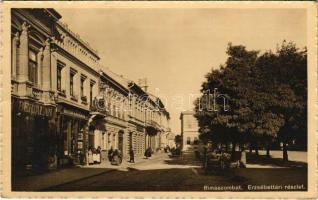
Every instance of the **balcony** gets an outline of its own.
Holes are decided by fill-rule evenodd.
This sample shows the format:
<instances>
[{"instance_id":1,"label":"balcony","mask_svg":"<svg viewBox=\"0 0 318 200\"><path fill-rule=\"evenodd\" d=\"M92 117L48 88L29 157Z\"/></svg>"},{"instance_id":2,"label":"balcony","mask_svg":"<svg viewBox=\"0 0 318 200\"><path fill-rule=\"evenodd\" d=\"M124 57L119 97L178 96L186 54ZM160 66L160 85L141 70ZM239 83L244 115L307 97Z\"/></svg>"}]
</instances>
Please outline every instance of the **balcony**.
<instances>
[{"instance_id":1,"label":"balcony","mask_svg":"<svg viewBox=\"0 0 318 200\"><path fill-rule=\"evenodd\" d=\"M159 128L160 127L158 123L156 121L149 119L147 119L146 122L148 126L151 126L155 128Z\"/></svg>"},{"instance_id":2,"label":"balcony","mask_svg":"<svg viewBox=\"0 0 318 200\"><path fill-rule=\"evenodd\" d=\"M42 98L43 91L38 88L34 87L32 87L32 93L31 97L32 97L38 100L41 100Z\"/></svg>"}]
</instances>

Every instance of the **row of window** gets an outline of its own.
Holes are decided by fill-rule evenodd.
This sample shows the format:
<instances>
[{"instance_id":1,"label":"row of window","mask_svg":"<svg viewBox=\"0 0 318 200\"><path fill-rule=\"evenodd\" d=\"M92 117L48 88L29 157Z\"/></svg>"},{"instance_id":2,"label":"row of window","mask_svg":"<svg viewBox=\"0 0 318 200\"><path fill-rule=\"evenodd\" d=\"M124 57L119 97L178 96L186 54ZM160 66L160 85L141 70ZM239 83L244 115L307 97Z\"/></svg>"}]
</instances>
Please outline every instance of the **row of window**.
<instances>
[{"instance_id":1,"label":"row of window","mask_svg":"<svg viewBox=\"0 0 318 200\"><path fill-rule=\"evenodd\" d=\"M29 53L28 72L28 77L29 81L33 83L33 85L38 85L39 83L39 75L38 70L40 70L38 66L38 58L37 53L34 49L29 49ZM62 70L65 66L59 62L58 61L57 70L57 78L56 76L57 84L57 90L63 93L62 88ZM70 71L70 75L69 73L70 80L69 84L70 88L69 94L72 96L75 96L74 89L74 79L76 72L77 71L71 70ZM84 97L84 83L86 79L86 76L81 76L80 83L80 98ZM90 86L89 91L90 89L89 98L90 102L92 102L93 96L93 90L94 82L90 82ZM85 100L85 98L82 99Z\"/></svg>"},{"instance_id":2,"label":"row of window","mask_svg":"<svg viewBox=\"0 0 318 200\"><path fill-rule=\"evenodd\" d=\"M63 63L58 62L57 67L57 90L61 92L63 92L62 89L62 69L63 69L65 65L61 64ZM71 69L69 73L69 87L70 85L69 95L73 97L75 96L74 89L74 84L75 76L77 72L75 70ZM85 99L84 90L84 84L87 78L85 75L81 75L80 82L80 96L82 100L83 101L87 101L87 99ZM90 103L92 103L93 97L93 88L95 83L91 81L90 83L89 92L89 97Z\"/></svg>"},{"instance_id":3,"label":"row of window","mask_svg":"<svg viewBox=\"0 0 318 200\"><path fill-rule=\"evenodd\" d=\"M130 107L133 116L143 121L147 119L158 121L160 116L156 113L149 111L145 111L140 104L136 103L133 107L131 102ZM29 79L34 85L38 85L38 65L37 54L34 50L30 49L29 52ZM62 88L62 71L65 66L62 62L58 62L57 67L56 79L56 83L57 91L62 92L60 93L66 92ZM109 102L107 106L110 113L112 115L119 118L124 119L124 112L123 108ZM69 95L73 97L75 96L74 89L76 71L71 69L69 73ZM87 79L85 75L81 75L80 82L80 97L83 101L87 101L87 97L84 96L84 86L86 79ZM93 92L94 82L90 82L89 91L89 102L92 103L93 97Z\"/></svg>"},{"instance_id":4,"label":"row of window","mask_svg":"<svg viewBox=\"0 0 318 200\"><path fill-rule=\"evenodd\" d=\"M133 102L130 102L130 109L131 115L143 121L151 119L149 120L161 121L159 114L157 112L146 109L141 106L143 105L136 102L134 105Z\"/></svg>"}]
</instances>

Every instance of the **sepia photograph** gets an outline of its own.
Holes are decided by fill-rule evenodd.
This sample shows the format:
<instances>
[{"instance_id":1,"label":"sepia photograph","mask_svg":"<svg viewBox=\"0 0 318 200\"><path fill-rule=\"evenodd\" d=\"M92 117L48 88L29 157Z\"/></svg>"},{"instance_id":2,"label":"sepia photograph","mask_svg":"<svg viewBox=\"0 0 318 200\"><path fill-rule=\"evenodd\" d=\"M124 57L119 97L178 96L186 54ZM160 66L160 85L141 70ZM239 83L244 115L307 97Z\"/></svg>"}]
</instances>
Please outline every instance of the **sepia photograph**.
<instances>
[{"instance_id":1,"label":"sepia photograph","mask_svg":"<svg viewBox=\"0 0 318 200\"><path fill-rule=\"evenodd\" d=\"M9 190L13 192L50 192L53 197L55 192L200 192L205 196L220 192L231 192L232 196L241 192L247 195L262 192L273 195L293 192L308 193L316 183L316 135L315 126L310 124L316 113L316 65L313 47L312 20L316 20L316 3L309 4L288 4L284 6L197 6L189 4L177 6L155 4L151 6L107 6L103 4L74 6L59 4L41 4L31 7L26 4L15 7L11 3L6 8L8 25L4 27L8 37L8 62L5 66L9 80L3 91L9 96L7 107L8 132L4 132L9 140L8 146Z\"/></svg>"}]
</instances>

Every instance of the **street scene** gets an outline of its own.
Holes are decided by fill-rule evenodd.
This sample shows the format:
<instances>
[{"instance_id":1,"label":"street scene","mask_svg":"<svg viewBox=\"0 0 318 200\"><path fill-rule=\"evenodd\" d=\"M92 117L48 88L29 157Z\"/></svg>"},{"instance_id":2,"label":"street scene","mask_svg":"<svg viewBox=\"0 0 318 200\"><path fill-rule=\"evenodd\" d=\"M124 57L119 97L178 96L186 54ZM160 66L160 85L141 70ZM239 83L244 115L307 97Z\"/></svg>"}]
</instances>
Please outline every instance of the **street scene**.
<instances>
[{"instance_id":1,"label":"street scene","mask_svg":"<svg viewBox=\"0 0 318 200\"><path fill-rule=\"evenodd\" d=\"M230 172L214 172L205 171L200 160L196 159L193 152L188 151L181 157L172 157L164 153L155 156L149 160L143 159L138 160L135 164L126 163L118 167L107 166L91 168L87 167L70 169L66 169L40 176L34 176L19 180L13 183L18 191L22 190L33 191L259 191L265 189L256 188L252 188L252 186L262 187L263 185L272 186L276 186L276 189L267 187L266 191L275 190L282 190L282 186L291 187L283 190L305 190L307 186L306 177L306 161L300 159L307 155L298 155L292 151L291 156L292 159L287 166L280 165L278 161L274 164L257 163L248 164L247 168L236 169ZM273 152L273 155L277 156L279 161L279 152ZM291 178L289 174L293 174Z\"/></svg>"},{"instance_id":2,"label":"street scene","mask_svg":"<svg viewBox=\"0 0 318 200\"><path fill-rule=\"evenodd\" d=\"M232 9L136 9L92 8L87 9L73 8L13 8L11 14L11 191L177 191L231 192L288 191L308 191L308 115L306 9L252 9L248 10Z\"/></svg>"}]
</instances>

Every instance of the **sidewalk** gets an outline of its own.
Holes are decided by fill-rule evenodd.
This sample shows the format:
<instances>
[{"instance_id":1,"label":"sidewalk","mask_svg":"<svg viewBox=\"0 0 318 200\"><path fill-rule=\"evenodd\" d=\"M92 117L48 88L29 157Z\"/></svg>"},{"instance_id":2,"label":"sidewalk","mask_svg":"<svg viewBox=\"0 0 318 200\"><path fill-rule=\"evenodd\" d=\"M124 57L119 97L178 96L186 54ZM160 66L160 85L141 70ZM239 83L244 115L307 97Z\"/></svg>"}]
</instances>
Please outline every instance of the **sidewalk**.
<instances>
[{"instance_id":1,"label":"sidewalk","mask_svg":"<svg viewBox=\"0 0 318 200\"><path fill-rule=\"evenodd\" d=\"M110 162L103 163L99 164L95 164L86 166L82 166L82 168L97 168L112 169L116 169L122 171L127 171L127 168L131 168L135 166L136 165L146 163L151 161L152 160L157 159L162 157L167 156L167 153L155 153L157 154L153 154L151 158L146 159L143 157L135 158L135 163L131 163L127 160L129 160L129 158L127 158L123 160L121 165L117 166L118 165L111 165Z\"/></svg>"},{"instance_id":2,"label":"sidewalk","mask_svg":"<svg viewBox=\"0 0 318 200\"><path fill-rule=\"evenodd\" d=\"M108 162L107 163L91 165L87 166L78 166L70 168L62 169L50 172L43 174L25 177L16 178L15 180L12 180L12 191L40 191L52 187L65 184L95 176L96 176L113 171L118 170L128 170L126 169L134 166L134 165L146 163L152 160L160 158L167 155L163 153L159 153L154 155L150 159L138 158L135 161L135 163L130 163L124 160L122 164L118 166L112 165Z\"/></svg>"}]
</instances>

